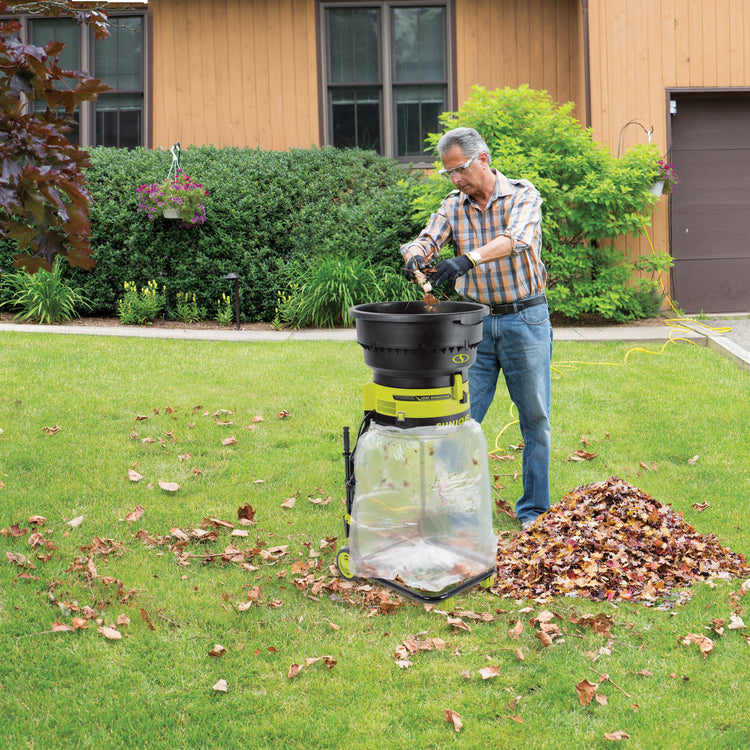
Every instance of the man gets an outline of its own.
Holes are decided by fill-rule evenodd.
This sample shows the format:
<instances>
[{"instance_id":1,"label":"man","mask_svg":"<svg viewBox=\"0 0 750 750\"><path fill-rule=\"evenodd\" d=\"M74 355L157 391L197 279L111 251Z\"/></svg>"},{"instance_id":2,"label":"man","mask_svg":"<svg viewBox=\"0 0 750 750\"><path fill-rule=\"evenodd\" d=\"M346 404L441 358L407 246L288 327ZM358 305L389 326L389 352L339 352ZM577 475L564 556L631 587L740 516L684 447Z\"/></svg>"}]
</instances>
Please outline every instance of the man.
<instances>
[{"instance_id":1,"label":"man","mask_svg":"<svg viewBox=\"0 0 750 750\"><path fill-rule=\"evenodd\" d=\"M445 133L436 145L444 168L439 172L458 188L449 194L416 240L400 247L406 263L405 276L411 280L448 241L454 245L455 257L439 262L429 280L436 289L452 283L463 298L489 305L491 314L483 319L483 337L478 347L476 360L468 372L472 418L481 423L493 399L501 368L509 394L517 408L523 443L523 493L515 508L523 530L549 508L549 488L552 331L545 294L546 270L541 260L541 196L527 180L510 180L489 165L490 151L481 136L472 128L457 128Z\"/></svg>"}]
</instances>

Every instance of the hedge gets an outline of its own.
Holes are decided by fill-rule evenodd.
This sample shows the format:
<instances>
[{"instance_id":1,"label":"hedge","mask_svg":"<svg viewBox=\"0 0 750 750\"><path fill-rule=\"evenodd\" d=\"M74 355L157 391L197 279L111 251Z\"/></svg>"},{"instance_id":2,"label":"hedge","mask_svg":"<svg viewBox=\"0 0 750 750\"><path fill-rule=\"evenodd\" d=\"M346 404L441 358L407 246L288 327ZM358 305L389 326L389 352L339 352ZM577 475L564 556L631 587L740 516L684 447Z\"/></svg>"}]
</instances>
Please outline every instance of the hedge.
<instances>
[{"instance_id":1,"label":"hedge","mask_svg":"<svg viewBox=\"0 0 750 750\"><path fill-rule=\"evenodd\" d=\"M411 204L419 177L401 164L368 151L328 147L280 152L207 146L186 148L181 155L181 168L208 189L207 219L204 224L182 229L177 222L159 217L151 220L137 210L137 189L141 184L161 182L167 175L172 159L170 151L142 149L129 150L101 147L90 150L92 166L86 171L91 197L91 242L96 268L89 272L76 268L66 269L65 278L93 301L91 315L116 316L117 300L123 296L125 282L135 282L140 288L153 279L164 289L168 305L173 311L178 294L196 294L198 303L213 315L222 292L231 292L232 284L223 278L232 271L240 276L241 315L244 321L272 321L280 293L286 291L290 278L298 279L321 258L366 258L375 266L398 269L402 263L398 247L416 235L420 228L411 217ZM0 242L0 268L10 270L16 249L13 242Z\"/></svg>"}]
</instances>

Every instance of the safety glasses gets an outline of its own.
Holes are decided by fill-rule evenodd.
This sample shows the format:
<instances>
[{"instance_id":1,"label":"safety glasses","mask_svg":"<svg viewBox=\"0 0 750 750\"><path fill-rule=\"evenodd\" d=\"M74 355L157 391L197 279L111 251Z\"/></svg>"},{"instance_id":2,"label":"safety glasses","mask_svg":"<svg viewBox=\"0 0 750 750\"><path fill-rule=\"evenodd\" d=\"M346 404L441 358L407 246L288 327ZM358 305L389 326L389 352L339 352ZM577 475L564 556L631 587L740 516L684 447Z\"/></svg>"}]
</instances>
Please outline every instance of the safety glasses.
<instances>
[{"instance_id":1,"label":"safety glasses","mask_svg":"<svg viewBox=\"0 0 750 750\"><path fill-rule=\"evenodd\" d=\"M466 173L474 160L477 159L477 155L470 158L463 164L453 168L447 169L439 169L439 175L450 181L456 175L462 175Z\"/></svg>"}]
</instances>

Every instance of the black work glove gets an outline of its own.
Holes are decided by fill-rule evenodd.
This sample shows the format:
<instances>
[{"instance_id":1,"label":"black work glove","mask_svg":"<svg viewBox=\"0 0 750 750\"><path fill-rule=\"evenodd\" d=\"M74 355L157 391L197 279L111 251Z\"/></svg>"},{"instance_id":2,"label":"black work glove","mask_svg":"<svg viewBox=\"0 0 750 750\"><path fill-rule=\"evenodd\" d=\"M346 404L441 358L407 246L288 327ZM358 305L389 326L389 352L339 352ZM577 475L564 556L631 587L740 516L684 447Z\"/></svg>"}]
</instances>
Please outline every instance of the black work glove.
<instances>
[{"instance_id":1,"label":"black work glove","mask_svg":"<svg viewBox=\"0 0 750 750\"><path fill-rule=\"evenodd\" d=\"M418 270L424 273L424 270L426 266L426 262L424 256L417 254L408 259L402 274L408 281L412 283L416 282L416 277L414 272Z\"/></svg>"},{"instance_id":2,"label":"black work glove","mask_svg":"<svg viewBox=\"0 0 750 750\"><path fill-rule=\"evenodd\" d=\"M453 283L458 277L463 275L476 266L467 253L462 255L444 260L437 264L434 275L430 279L431 284L435 287L440 287L446 284Z\"/></svg>"}]
</instances>

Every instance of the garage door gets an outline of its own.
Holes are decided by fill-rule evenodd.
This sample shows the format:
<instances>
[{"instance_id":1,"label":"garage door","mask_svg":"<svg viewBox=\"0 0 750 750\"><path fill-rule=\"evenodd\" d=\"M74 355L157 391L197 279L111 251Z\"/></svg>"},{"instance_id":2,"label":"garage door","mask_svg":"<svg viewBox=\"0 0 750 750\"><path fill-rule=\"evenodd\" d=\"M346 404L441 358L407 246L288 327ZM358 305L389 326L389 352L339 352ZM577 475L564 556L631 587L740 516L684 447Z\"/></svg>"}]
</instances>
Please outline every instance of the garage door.
<instances>
[{"instance_id":1,"label":"garage door","mask_svg":"<svg viewBox=\"0 0 750 750\"><path fill-rule=\"evenodd\" d=\"M675 93L672 97L676 111L671 117L672 152L671 159L681 183L675 187L672 197L672 253L674 258L673 281L674 298L686 313L713 312L719 313L750 312L750 94L717 94Z\"/></svg>"}]
</instances>

